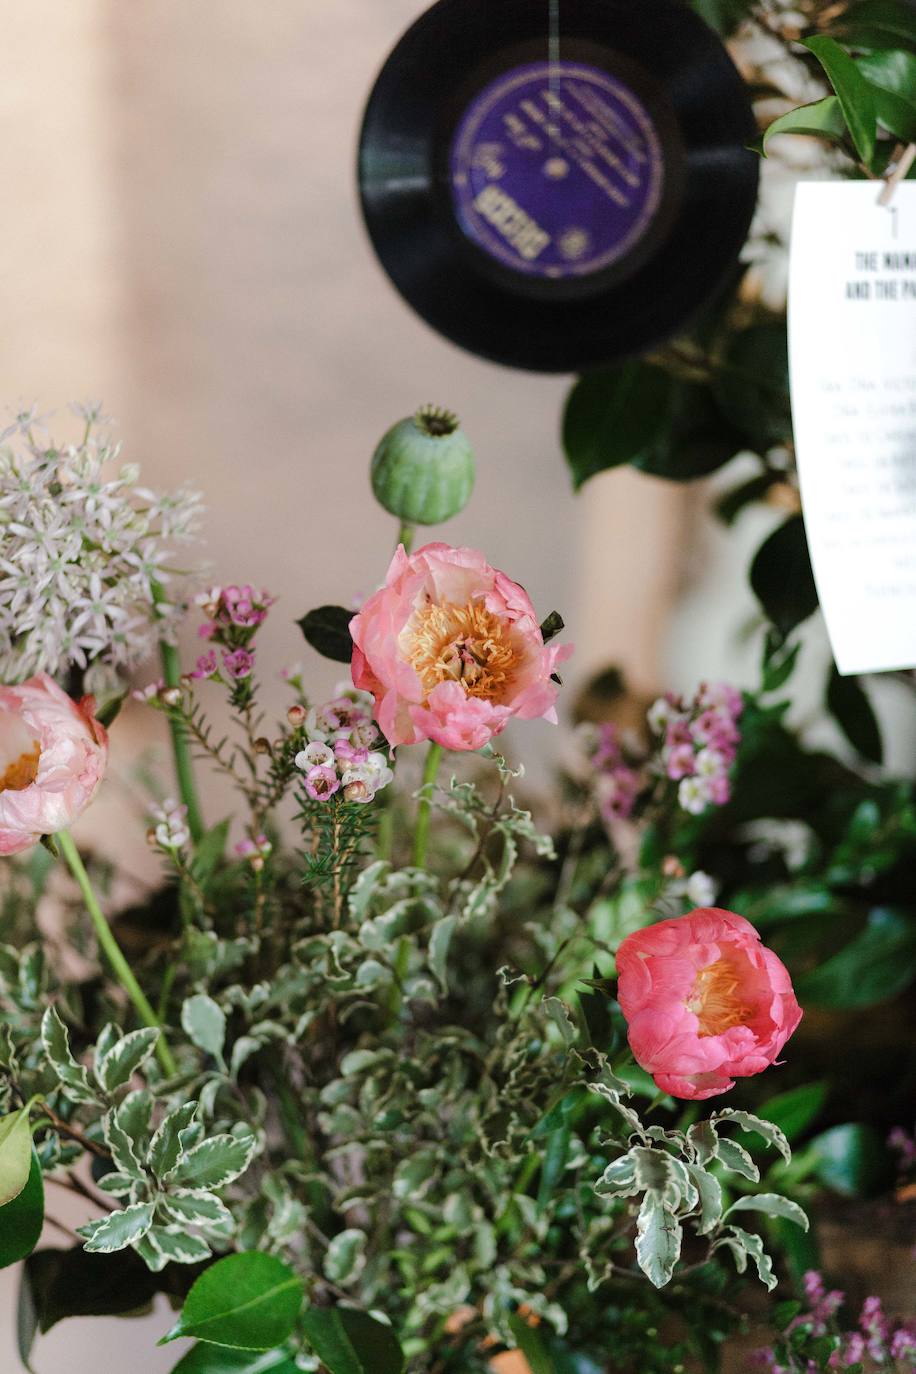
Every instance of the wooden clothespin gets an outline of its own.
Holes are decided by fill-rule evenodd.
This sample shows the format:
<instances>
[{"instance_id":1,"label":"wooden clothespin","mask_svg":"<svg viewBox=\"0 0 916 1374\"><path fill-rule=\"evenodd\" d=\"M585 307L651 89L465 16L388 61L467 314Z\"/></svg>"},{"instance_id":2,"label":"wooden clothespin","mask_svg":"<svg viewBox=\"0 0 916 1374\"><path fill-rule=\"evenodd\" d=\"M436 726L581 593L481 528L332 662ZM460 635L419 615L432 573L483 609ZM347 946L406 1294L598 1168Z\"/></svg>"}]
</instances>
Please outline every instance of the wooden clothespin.
<instances>
[{"instance_id":1,"label":"wooden clothespin","mask_svg":"<svg viewBox=\"0 0 916 1374\"><path fill-rule=\"evenodd\" d=\"M892 160L889 164L884 178L881 192L878 198L878 205L886 207L890 205L899 184L906 177L916 158L916 143L911 143L905 148L899 145Z\"/></svg>"}]
</instances>

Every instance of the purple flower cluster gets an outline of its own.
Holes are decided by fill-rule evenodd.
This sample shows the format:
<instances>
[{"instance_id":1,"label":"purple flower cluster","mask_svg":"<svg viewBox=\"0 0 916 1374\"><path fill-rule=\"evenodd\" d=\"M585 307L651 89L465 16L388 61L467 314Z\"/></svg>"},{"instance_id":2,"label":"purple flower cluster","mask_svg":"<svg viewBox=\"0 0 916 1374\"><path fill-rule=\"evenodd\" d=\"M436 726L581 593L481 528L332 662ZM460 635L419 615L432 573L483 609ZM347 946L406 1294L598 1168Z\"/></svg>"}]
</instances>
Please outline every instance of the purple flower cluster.
<instances>
[{"instance_id":1,"label":"purple flower cluster","mask_svg":"<svg viewBox=\"0 0 916 1374\"><path fill-rule=\"evenodd\" d=\"M238 586L234 584L226 587L214 587L198 596L196 602L208 617L198 629L199 637L222 649L219 659L215 647L199 657L195 669L189 676L193 679L218 679L224 675L232 683L244 682L251 677L255 662L255 652L251 644L257 630L263 623L275 599L266 591L257 592L249 585Z\"/></svg>"},{"instance_id":2,"label":"purple flower cluster","mask_svg":"<svg viewBox=\"0 0 916 1374\"><path fill-rule=\"evenodd\" d=\"M334 698L323 705L308 709L301 724L308 742L296 756L295 763L304 775L304 790L311 801L326 802L340 792L345 801L365 804L373 801L378 791L392 782L393 774L385 754L372 748L380 739L371 712L373 701L369 694L357 691L348 684L338 684Z\"/></svg>"},{"instance_id":3,"label":"purple flower cluster","mask_svg":"<svg viewBox=\"0 0 916 1374\"><path fill-rule=\"evenodd\" d=\"M743 708L741 693L727 684L704 684L689 702L669 693L655 702L648 713L649 728L658 743L654 757L628 738L612 723L582 726L582 738L590 767L595 794L605 824L631 818L641 797L649 793L660 776L678 783L678 801L681 808L692 814L701 814L709 805L722 806L731 798L729 775L740 741L739 719Z\"/></svg>"},{"instance_id":4,"label":"purple flower cluster","mask_svg":"<svg viewBox=\"0 0 916 1374\"><path fill-rule=\"evenodd\" d=\"M667 778L678 783L679 805L690 814L701 814L709 805L722 806L730 800L731 792L729 774L741 737L738 724L743 708L742 694L728 684L702 684L694 698L688 701L671 694L658 699L648 713L649 726L655 736L660 739L660 764Z\"/></svg>"},{"instance_id":5,"label":"purple flower cluster","mask_svg":"<svg viewBox=\"0 0 916 1374\"><path fill-rule=\"evenodd\" d=\"M845 1300L845 1294L838 1290L826 1290L821 1274L810 1270L804 1275L803 1284L807 1308L797 1315L787 1329L786 1336L802 1328L813 1338L831 1335L839 1338L838 1348L828 1357L826 1369L843 1370L856 1365L885 1370L916 1369L916 1322L893 1322L886 1316L880 1297L867 1297L860 1312L857 1330L843 1331L837 1321L837 1315ZM757 1352L756 1363L774 1374L792 1374L791 1369L781 1362L775 1351L771 1348ZM815 1374L825 1366L813 1359L806 1359L803 1366L807 1374Z\"/></svg>"}]
</instances>

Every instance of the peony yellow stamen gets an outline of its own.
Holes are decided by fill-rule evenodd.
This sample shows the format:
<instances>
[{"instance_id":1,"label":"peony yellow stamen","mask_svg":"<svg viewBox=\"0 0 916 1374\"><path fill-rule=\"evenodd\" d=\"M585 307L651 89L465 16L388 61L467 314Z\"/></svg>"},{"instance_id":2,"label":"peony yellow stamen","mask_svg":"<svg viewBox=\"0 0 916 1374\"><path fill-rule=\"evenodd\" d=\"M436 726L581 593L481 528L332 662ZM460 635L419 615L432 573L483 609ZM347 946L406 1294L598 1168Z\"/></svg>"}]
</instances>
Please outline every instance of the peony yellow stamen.
<instances>
[{"instance_id":1,"label":"peony yellow stamen","mask_svg":"<svg viewBox=\"0 0 916 1374\"><path fill-rule=\"evenodd\" d=\"M510 638L510 628L478 600L464 605L446 603L429 605L416 611L401 637L405 652L428 694L442 681L459 681L468 696L499 701L511 686L519 655Z\"/></svg>"},{"instance_id":2,"label":"peony yellow stamen","mask_svg":"<svg viewBox=\"0 0 916 1374\"><path fill-rule=\"evenodd\" d=\"M718 1035L737 1025L742 1024L749 1020L751 1014L750 1009L741 1002L738 990L739 980L729 962L721 958L699 972L686 1006L698 1017L699 1024L698 1033L700 1037Z\"/></svg>"},{"instance_id":3,"label":"peony yellow stamen","mask_svg":"<svg viewBox=\"0 0 916 1374\"><path fill-rule=\"evenodd\" d=\"M23 753L15 760L7 766L4 772L0 776L0 792L7 791L21 791L34 783L38 773L41 751L39 743L35 741L31 750Z\"/></svg>"}]
</instances>

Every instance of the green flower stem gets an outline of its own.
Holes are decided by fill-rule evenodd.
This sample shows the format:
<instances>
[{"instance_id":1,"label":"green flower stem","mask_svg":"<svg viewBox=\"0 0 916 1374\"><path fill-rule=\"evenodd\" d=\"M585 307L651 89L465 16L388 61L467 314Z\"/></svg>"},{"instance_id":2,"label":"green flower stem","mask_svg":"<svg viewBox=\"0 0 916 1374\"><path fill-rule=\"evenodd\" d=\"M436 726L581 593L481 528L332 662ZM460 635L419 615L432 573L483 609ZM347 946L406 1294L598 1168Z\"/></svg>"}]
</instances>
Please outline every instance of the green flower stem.
<instances>
[{"instance_id":1,"label":"green flower stem","mask_svg":"<svg viewBox=\"0 0 916 1374\"><path fill-rule=\"evenodd\" d=\"M205 835L205 827L198 797L192 756L188 737L182 721L170 710L168 716L177 782L182 802L187 808L188 829L196 846ZM181 666L177 649L163 640L160 644L160 657L165 685L169 688L180 688ZM157 605L165 603L164 591L158 583L153 583L153 601Z\"/></svg>"},{"instance_id":2,"label":"green flower stem","mask_svg":"<svg viewBox=\"0 0 916 1374\"><path fill-rule=\"evenodd\" d=\"M432 805L432 795L443 753L442 745L430 743L423 774L422 792L418 808L415 833L413 862L415 867L422 869L426 866L428 839Z\"/></svg>"},{"instance_id":3,"label":"green flower stem","mask_svg":"<svg viewBox=\"0 0 916 1374\"><path fill-rule=\"evenodd\" d=\"M160 1031L156 1051L162 1067L168 1076L177 1074L177 1065L162 1033L162 1025L141 988L104 916L77 848L69 831L61 830L56 837L59 847L75 878L82 894L99 942L116 976L133 1003L141 1020L146 1026Z\"/></svg>"}]
</instances>

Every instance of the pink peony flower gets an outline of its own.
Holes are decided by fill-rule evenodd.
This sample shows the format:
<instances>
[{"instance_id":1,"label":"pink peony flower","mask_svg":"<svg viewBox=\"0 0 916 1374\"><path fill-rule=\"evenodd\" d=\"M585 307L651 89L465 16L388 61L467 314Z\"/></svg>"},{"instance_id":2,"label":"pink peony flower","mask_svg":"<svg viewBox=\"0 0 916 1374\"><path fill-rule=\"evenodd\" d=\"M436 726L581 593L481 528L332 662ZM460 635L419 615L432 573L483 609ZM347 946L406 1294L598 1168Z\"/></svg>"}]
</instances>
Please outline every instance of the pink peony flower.
<instances>
[{"instance_id":1,"label":"pink peony flower","mask_svg":"<svg viewBox=\"0 0 916 1374\"><path fill-rule=\"evenodd\" d=\"M409 557L401 546L393 558L384 588L368 599L349 625L354 642L352 673L355 686L373 693L377 723L392 747L428 739L454 750L477 750L501 732L512 715L525 719L543 717L555 723L557 687L550 679L558 664L572 653L571 646L545 646L533 607L524 590L491 565L475 550L431 542Z\"/></svg>"},{"instance_id":2,"label":"pink peony flower","mask_svg":"<svg viewBox=\"0 0 916 1374\"><path fill-rule=\"evenodd\" d=\"M107 733L94 716L95 698L85 697L78 705L44 672L17 686L0 686L0 855L8 856L28 849L43 837L69 827L91 801L106 770L108 751Z\"/></svg>"},{"instance_id":3,"label":"pink peony flower","mask_svg":"<svg viewBox=\"0 0 916 1374\"><path fill-rule=\"evenodd\" d=\"M802 1017L787 971L777 956L762 945L756 929L741 916L717 908L702 908L633 933L622 942L617 957L619 1002L629 1027L629 1043L637 1062L651 1074L660 1089L678 1098L704 1099L732 1089L735 1078L753 1076L773 1064Z\"/></svg>"}]
</instances>

